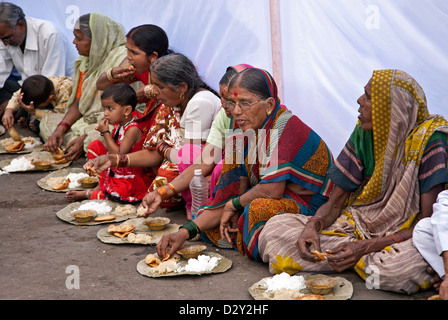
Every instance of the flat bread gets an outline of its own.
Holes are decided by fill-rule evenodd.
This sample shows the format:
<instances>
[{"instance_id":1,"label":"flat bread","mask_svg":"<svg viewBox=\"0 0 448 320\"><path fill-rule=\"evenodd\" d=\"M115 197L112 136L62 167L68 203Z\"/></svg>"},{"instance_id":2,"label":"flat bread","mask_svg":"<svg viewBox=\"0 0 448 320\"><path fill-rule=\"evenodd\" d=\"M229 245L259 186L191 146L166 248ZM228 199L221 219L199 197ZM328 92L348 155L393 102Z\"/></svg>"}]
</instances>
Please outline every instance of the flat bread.
<instances>
[{"instance_id":1,"label":"flat bread","mask_svg":"<svg viewBox=\"0 0 448 320\"><path fill-rule=\"evenodd\" d=\"M102 216L98 216L94 218L94 221L99 222L110 221L115 220L116 216L114 215L100 215Z\"/></svg>"}]
</instances>

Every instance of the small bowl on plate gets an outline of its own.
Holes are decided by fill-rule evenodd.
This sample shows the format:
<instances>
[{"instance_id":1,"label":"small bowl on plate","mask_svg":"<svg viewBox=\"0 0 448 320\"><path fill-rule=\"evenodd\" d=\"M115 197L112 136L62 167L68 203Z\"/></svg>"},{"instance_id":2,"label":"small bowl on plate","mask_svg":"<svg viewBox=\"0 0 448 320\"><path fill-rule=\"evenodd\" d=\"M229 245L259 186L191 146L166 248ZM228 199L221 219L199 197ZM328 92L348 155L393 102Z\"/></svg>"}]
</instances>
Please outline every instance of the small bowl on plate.
<instances>
[{"instance_id":1,"label":"small bowl on plate","mask_svg":"<svg viewBox=\"0 0 448 320\"><path fill-rule=\"evenodd\" d=\"M52 164L52 162L47 160L40 160L32 159L31 162L35 167L37 169L41 170L45 170L50 168Z\"/></svg>"},{"instance_id":2,"label":"small bowl on plate","mask_svg":"<svg viewBox=\"0 0 448 320\"><path fill-rule=\"evenodd\" d=\"M96 214L96 211L92 210L78 210L74 212L73 211L72 215L78 223L85 223L89 222L93 219Z\"/></svg>"},{"instance_id":3,"label":"small bowl on plate","mask_svg":"<svg viewBox=\"0 0 448 320\"><path fill-rule=\"evenodd\" d=\"M82 178L77 181L79 184L80 182L81 187L86 188L93 188L97 186L99 182L99 179L95 176L91 176L83 178Z\"/></svg>"},{"instance_id":4,"label":"small bowl on plate","mask_svg":"<svg viewBox=\"0 0 448 320\"><path fill-rule=\"evenodd\" d=\"M165 217L155 217L151 218L147 218L143 223L148 226L149 229L153 231L159 231L165 229L168 224L170 223L170 219Z\"/></svg>"},{"instance_id":5,"label":"small bowl on plate","mask_svg":"<svg viewBox=\"0 0 448 320\"><path fill-rule=\"evenodd\" d=\"M207 247L204 245L190 245L192 246L185 247L177 251L177 253L181 255L182 257L186 259L197 258Z\"/></svg>"},{"instance_id":6,"label":"small bowl on plate","mask_svg":"<svg viewBox=\"0 0 448 320\"><path fill-rule=\"evenodd\" d=\"M326 294L330 293L338 283L336 280L330 277L317 277L305 281L305 285L315 294L323 295Z\"/></svg>"}]
</instances>

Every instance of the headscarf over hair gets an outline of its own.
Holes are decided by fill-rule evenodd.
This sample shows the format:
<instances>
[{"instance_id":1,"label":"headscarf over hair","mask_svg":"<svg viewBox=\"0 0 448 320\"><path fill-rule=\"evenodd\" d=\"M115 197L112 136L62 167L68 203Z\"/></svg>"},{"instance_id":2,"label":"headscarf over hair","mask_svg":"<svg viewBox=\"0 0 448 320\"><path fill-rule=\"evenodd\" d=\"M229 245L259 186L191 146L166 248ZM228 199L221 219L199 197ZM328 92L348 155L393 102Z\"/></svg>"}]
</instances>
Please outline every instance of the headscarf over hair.
<instances>
[{"instance_id":1,"label":"headscarf over hair","mask_svg":"<svg viewBox=\"0 0 448 320\"><path fill-rule=\"evenodd\" d=\"M65 136L66 143L85 134L88 136L84 141L84 150L87 151L89 142L99 137L95 129L96 124L102 119L104 115L100 97L101 92L96 89L96 82L99 76L104 72L113 67L121 64L127 58L126 40L124 30L122 26L110 18L104 15L96 13L90 13L89 26L92 34L89 56L79 56L74 63L74 75L72 87L73 87L72 93L67 104L70 107L76 99L78 85L82 82L82 94L80 98L78 107L82 117L72 125L71 129ZM52 125L55 120L49 120L44 116L40 126L42 139L43 138L45 142L55 129Z\"/></svg>"},{"instance_id":2,"label":"headscarf over hair","mask_svg":"<svg viewBox=\"0 0 448 320\"><path fill-rule=\"evenodd\" d=\"M82 94L79 106L79 110L84 117L88 117L93 114L98 112L102 112L102 108L100 100L100 93L96 88L96 81L100 74L115 66L120 65L127 55L125 34L122 26L107 16L97 13L90 13L89 25L91 32L91 48L88 57L84 56L79 56L75 62L75 73L72 87L77 88L80 78L80 73L85 72L83 77ZM68 105L72 104L76 97L77 90L73 89ZM97 120L95 119L88 121L92 123Z\"/></svg>"},{"instance_id":3,"label":"headscarf over hair","mask_svg":"<svg viewBox=\"0 0 448 320\"><path fill-rule=\"evenodd\" d=\"M442 116L429 114L425 95L421 87L414 78L401 70L378 70L373 72L371 87L372 118L373 126L372 131L363 130L358 124L332 167L328 172L329 178L352 193L344 216L353 217L359 237L365 239L384 236L409 228L420 210L420 201L419 172L423 154L429 140L436 131L448 132L448 123Z\"/></svg>"}]
</instances>

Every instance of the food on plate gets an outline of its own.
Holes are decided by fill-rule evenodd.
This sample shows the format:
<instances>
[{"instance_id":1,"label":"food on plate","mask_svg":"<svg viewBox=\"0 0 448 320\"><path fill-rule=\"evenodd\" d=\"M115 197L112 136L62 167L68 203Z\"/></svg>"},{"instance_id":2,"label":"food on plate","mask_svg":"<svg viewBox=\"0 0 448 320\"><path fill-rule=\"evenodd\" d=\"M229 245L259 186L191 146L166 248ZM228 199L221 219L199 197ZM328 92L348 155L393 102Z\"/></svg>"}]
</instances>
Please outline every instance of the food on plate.
<instances>
[{"instance_id":1,"label":"food on plate","mask_svg":"<svg viewBox=\"0 0 448 320\"><path fill-rule=\"evenodd\" d=\"M305 295L294 298L294 300L325 300L323 296L315 294L307 294L309 295Z\"/></svg>"},{"instance_id":2,"label":"food on plate","mask_svg":"<svg viewBox=\"0 0 448 320\"><path fill-rule=\"evenodd\" d=\"M100 178L100 174L94 169L90 166L86 166L85 169L88 174L92 176L96 176L96 177Z\"/></svg>"},{"instance_id":3,"label":"food on plate","mask_svg":"<svg viewBox=\"0 0 448 320\"><path fill-rule=\"evenodd\" d=\"M124 238L135 230L135 226L126 222L118 226L112 225L109 226L107 231L115 236L120 238Z\"/></svg>"},{"instance_id":4,"label":"food on plate","mask_svg":"<svg viewBox=\"0 0 448 320\"><path fill-rule=\"evenodd\" d=\"M161 260L154 254L148 254L145 258L145 263L150 266L153 267L157 267L161 262Z\"/></svg>"},{"instance_id":5,"label":"food on plate","mask_svg":"<svg viewBox=\"0 0 448 320\"><path fill-rule=\"evenodd\" d=\"M97 222L102 222L111 221L115 220L116 216L114 215L100 215L102 216L98 216L94 218L94 221Z\"/></svg>"},{"instance_id":6,"label":"food on plate","mask_svg":"<svg viewBox=\"0 0 448 320\"><path fill-rule=\"evenodd\" d=\"M304 284L310 289L312 293L317 294L327 294L333 290L333 288L337 286L338 282L334 279L330 277L318 277L307 280Z\"/></svg>"},{"instance_id":7,"label":"food on plate","mask_svg":"<svg viewBox=\"0 0 448 320\"><path fill-rule=\"evenodd\" d=\"M135 207L134 206L130 204L126 204L126 205L116 207L113 213L116 216L121 216L136 215L137 211Z\"/></svg>"},{"instance_id":8,"label":"food on plate","mask_svg":"<svg viewBox=\"0 0 448 320\"><path fill-rule=\"evenodd\" d=\"M177 253L181 255L182 257L186 259L197 258L200 254L202 252L208 248L204 245L192 245L183 248L177 251Z\"/></svg>"},{"instance_id":9,"label":"food on plate","mask_svg":"<svg viewBox=\"0 0 448 320\"><path fill-rule=\"evenodd\" d=\"M82 178L77 181L82 187L87 188L93 188L98 184L99 180L97 177L87 176L89 177L86 177Z\"/></svg>"},{"instance_id":10,"label":"food on plate","mask_svg":"<svg viewBox=\"0 0 448 320\"><path fill-rule=\"evenodd\" d=\"M168 224L170 223L170 219L165 217L156 217L152 218L148 218L142 223L146 225L147 225L150 230L157 231L165 229Z\"/></svg>"},{"instance_id":11,"label":"food on plate","mask_svg":"<svg viewBox=\"0 0 448 320\"><path fill-rule=\"evenodd\" d=\"M63 164L69 161L65 158L65 156L64 151L60 148L58 148L58 150L56 153L52 153L53 163L56 164Z\"/></svg>"},{"instance_id":12,"label":"food on plate","mask_svg":"<svg viewBox=\"0 0 448 320\"><path fill-rule=\"evenodd\" d=\"M22 140L21 140L9 145L3 147L9 152L17 152L21 151L24 147L25 146L25 142Z\"/></svg>"},{"instance_id":13,"label":"food on plate","mask_svg":"<svg viewBox=\"0 0 448 320\"><path fill-rule=\"evenodd\" d=\"M427 300L441 300L440 297L440 295L438 294L436 295L434 295L428 298Z\"/></svg>"},{"instance_id":14,"label":"food on plate","mask_svg":"<svg viewBox=\"0 0 448 320\"><path fill-rule=\"evenodd\" d=\"M148 254L145 259L145 263L152 267L152 271L155 273L164 274L178 270L178 266L177 262L179 261L180 257L178 254L174 254L171 258L168 254L162 261L156 255L152 254Z\"/></svg>"},{"instance_id":15,"label":"food on plate","mask_svg":"<svg viewBox=\"0 0 448 320\"><path fill-rule=\"evenodd\" d=\"M151 235L142 233L134 234L136 233L130 233L129 235L128 233L127 239L130 243L134 243L145 244L150 243L153 241L153 237Z\"/></svg>"},{"instance_id":16,"label":"food on plate","mask_svg":"<svg viewBox=\"0 0 448 320\"><path fill-rule=\"evenodd\" d=\"M54 190L63 190L67 188L70 183L70 179L68 178L67 178L62 181L63 182L55 183L52 185L52 189Z\"/></svg>"},{"instance_id":17,"label":"food on plate","mask_svg":"<svg viewBox=\"0 0 448 320\"><path fill-rule=\"evenodd\" d=\"M72 213L72 214L76 221L82 223L88 222L93 218L96 213L95 211L91 210L79 210Z\"/></svg>"},{"instance_id":18,"label":"food on plate","mask_svg":"<svg viewBox=\"0 0 448 320\"><path fill-rule=\"evenodd\" d=\"M14 141L22 141L22 139L20 135L15 128L12 128L8 131L11 137Z\"/></svg>"},{"instance_id":19,"label":"food on plate","mask_svg":"<svg viewBox=\"0 0 448 320\"><path fill-rule=\"evenodd\" d=\"M51 167L52 162L47 160L31 159L31 162L36 168L41 169L47 169Z\"/></svg>"},{"instance_id":20,"label":"food on plate","mask_svg":"<svg viewBox=\"0 0 448 320\"><path fill-rule=\"evenodd\" d=\"M319 259L323 261L327 259L326 257L332 255L329 253L322 253L316 250L312 250L311 253L312 253L318 257Z\"/></svg>"}]
</instances>

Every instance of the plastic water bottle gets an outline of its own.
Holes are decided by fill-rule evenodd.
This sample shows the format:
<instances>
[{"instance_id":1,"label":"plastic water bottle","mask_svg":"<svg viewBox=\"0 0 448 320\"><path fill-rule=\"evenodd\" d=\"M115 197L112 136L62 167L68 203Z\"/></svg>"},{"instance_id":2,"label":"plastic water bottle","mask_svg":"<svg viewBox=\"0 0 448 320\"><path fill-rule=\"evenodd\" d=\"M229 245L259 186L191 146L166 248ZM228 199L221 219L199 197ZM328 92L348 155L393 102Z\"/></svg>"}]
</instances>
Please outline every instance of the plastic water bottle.
<instances>
[{"instance_id":1,"label":"plastic water bottle","mask_svg":"<svg viewBox=\"0 0 448 320\"><path fill-rule=\"evenodd\" d=\"M191 211L192 219L196 218L199 207L208 200L208 186L207 182L203 176L201 169L194 169L194 176L190 182L189 187L191 193L192 199Z\"/></svg>"}]
</instances>

